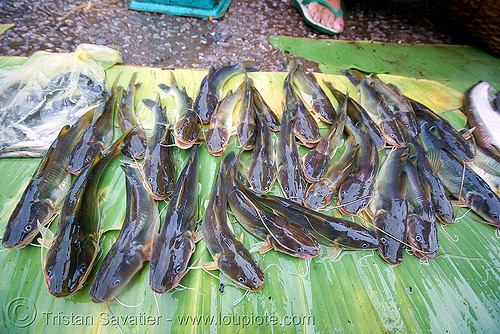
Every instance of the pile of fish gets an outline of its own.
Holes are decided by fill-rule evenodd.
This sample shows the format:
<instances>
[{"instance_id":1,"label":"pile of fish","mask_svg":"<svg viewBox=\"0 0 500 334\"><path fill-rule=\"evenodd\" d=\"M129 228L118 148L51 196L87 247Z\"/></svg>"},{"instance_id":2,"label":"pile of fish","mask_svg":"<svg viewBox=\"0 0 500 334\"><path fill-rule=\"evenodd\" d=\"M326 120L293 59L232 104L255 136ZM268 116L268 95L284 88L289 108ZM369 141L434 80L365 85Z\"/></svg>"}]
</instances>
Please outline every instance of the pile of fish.
<instances>
[{"instance_id":1,"label":"pile of fish","mask_svg":"<svg viewBox=\"0 0 500 334\"><path fill-rule=\"evenodd\" d=\"M65 297L79 290L86 281L98 254L102 229L99 223L99 189L105 170L116 157L122 155L126 184L127 208L120 234L103 260L90 289L90 299L97 303L114 299L148 260L150 264L149 285L155 292L163 293L175 288L186 273L197 242L202 238L214 262L201 264L205 270L218 269L238 287L257 292L265 283L265 275L251 253L274 250L306 260L319 255L322 247L329 249L376 249L384 260L392 264L400 263L408 247L416 257L431 259L436 257L439 245L437 223L454 224L455 214L450 197L468 206L489 224L500 228L500 200L498 196L500 176L500 143L496 142L495 124L500 121L499 96L492 107L489 84L481 82L466 93L465 108L472 129L459 133L444 119L422 104L403 95L396 86L382 82L376 75L366 76L354 69L344 72L359 91L360 103L338 90L329 82L324 83L338 102L335 107L312 73L305 73L300 64L287 58L287 75L283 82L283 111L280 119L268 105L246 73L257 70L256 64L248 62L211 68L202 82L195 101L179 88L172 74L171 85L159 84L160 90L175 101L174 118L170 119L157 91L151 99L142 100L155 117L154 129L148 137L135 113L136 91L141 88L134 73L126 90L118 85L119 77L115 80L102 109L88 111L71 126L64 127L43 158L9 220L2 241L5 248L23 248L41 231L43 244L49 248L41 266L48 291L56 297ZM221 162L203 217L198 217L198 152L202 144ZM248 251L233 233L228 220L229 212L247 231L262 241ZM172 146L191 151L177 179L172 154ZM223 96L222 89L227 79L240 74L243 78L237 89ZM160 223L158 202L169 199L164 221ZM239 153L226 150L233 134L238 138ZM277 180L283 196L268 194ZM46 226L59 214L53 236ZM113 143L115 121L123 134ZM304 156L299 155L298 144L309 148ZM241 168L243 156L248 156L248 168ZM337 212L334 216L318 210L327 208ZM360 223L344 218L340 214L359 218ZM273 133L279 131L275 148Z\"/></svg>"}]
</instances>

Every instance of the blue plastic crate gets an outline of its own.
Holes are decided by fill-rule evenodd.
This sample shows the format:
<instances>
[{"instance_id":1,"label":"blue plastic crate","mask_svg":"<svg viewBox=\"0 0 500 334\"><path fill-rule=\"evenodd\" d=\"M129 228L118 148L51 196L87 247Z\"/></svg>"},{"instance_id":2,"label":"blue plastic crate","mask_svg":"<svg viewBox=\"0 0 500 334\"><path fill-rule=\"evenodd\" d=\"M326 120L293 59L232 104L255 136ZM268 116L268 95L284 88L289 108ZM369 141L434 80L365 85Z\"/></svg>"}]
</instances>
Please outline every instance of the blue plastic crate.
<instances>
[{"instance_id":1,"label":"blue plastic crate","mask_svg":"<svg viewBox=\"0 0 500 334\"><path fill-rule=\"evenodd\" d=\"M128 8L135 10L162 13L183 16L190 16L204 18L212 18L216 19L222 17L229 6L232 0L152 0L132 0Z\"/></svg>"}]
</instances>

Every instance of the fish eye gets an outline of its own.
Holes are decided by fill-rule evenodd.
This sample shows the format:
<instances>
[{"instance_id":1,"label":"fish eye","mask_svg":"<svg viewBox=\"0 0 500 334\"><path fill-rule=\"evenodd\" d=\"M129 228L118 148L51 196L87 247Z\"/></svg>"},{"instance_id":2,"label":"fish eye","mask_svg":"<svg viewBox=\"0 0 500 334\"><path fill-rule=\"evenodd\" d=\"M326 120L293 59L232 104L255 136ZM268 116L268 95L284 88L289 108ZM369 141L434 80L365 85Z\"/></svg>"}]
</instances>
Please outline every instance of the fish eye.
<instances>
[{"instance_id":1,"label":"fish eye","mask_svg":"<svg viewBox=\"0 0 500 334\"><path fill-rule=\"evenodd\" d=\"M346 190L342 190L341 195L343 197L346 195L347 191Z\"/></svg>"},{"instance_id":2,"label":"fish eye","mask_svg":"<svg viewBox=\"0 0 500 334\"><path fill-rule=\"evenodd\" d=\"M32 226L30 225L26 225L23 229L24 232L30 232L32 230Z\"/></svg>"},{"instance_id":3,"label":"fish eye","mask_svg":"<svg viewBox=\"0 0 500 334\"><path fill-rule=\"evenodd\" d=\"M181 127L177 128L176 131L177 133L181 133L182 129Z\"/></svg>"},{"instance_id":4,"label":"fish eye","mask_svg":"<svg viewBox=\"0 0 500 334\"><path fill-rule=\"evenodd\" d=\"M154 182L154 178L153 177L149 177L148 180L149 183L153 183Z\"/></svg>"},{"instance_id":5,"label":"fish eye","mask_svg":"<svg viewBox=\"0 0 500 334\"><path fill-rule=\"evenodd\" d=\"M172 182L174 182L174 178L170 178L169 181L170 182L174 183Z\"/></svg>"},{"instance_id":6,"label":"fish eye","mask_svg":"<svg viewBox=\"0 0 500 334\"><path fill-rule=\"evenodd\" d=\"M221 142L224 143L226 139L224 138L226 137L221 137Z\"/></svg>"},{"instance_id":7,"label":"fish eye","mask_svg":"<svg viewBox=\"0 0 500 334\"><path fill-rule=\"evenodd\" d=\"M87 268L87 266L85 265L81 265L77 268L77 272L81 275L82 275L86 272Z\"/></svg>"},{"instance_id":8,"label":"fish eye","mask_svg":"<svg viewBox=\"0 0 500 334\"><path fill-rule=\"evenodd\" d=\"M296 248L296 252L300 253L300 251L301 253L303 249L302 248L299 244Z\"/></svg>"},{"instance_id":9,"label":"fish eye","mask_svg":"<svg viewBox=\"0 0 500 334\"><path fill-rule=\"evenodd\" d=\"M303 136L305 134L305 130L303 129L301 129L300 132Z\"/></svg>"},{"instance_id":10,"label":"fish eye","mask_svg":"<svg viewBox=\"0 0 500 334\"><path fill-rule=\"evenodd\" d=\"M112 283L112 285L116 287L117 286L119 285L120 281L119 279L115 279Z\"/></svg>"},{"instance_id":11,"label":"fish eye","mask_svg":"<svg viewBox=\"0 0 500 334\"><path fill-rule=\"evenodd\" d=\"M242 275L238 277L238 281L242 283L246 282L247 278L244 276Z\"/></svg>"},{"instance_id":12,"label":"fish eye","mask_svg":"<svg viewBox=\"0 0 500 334\"><path fill-rule=\"evenodd\" d=\"M367 248L368 246L368 244L366 243L362 243L361 246L363 248Z\"/></svg>"},{"instance_id":13,"label":"fish eye","mask_svg":"<svg viewBox=\"0 0 500 334\"><path fill-rule=\"evenodd\" d=\"M498 220L500 218L499 214L496 213L492 215L492 217L494 220Z\"/></svg>"},{"instance_id":14,"label":"fish eye","mask_svg":"<svg viewBox=\"0 0 500 334\"><path fill-rule=\"evenodd\" d=\"M267 180L269 183L272 179L271 176L267 176Z\"/></svg>"},{"instance_id":15,"label":"fish eye","mask_svg":"<svg viewBox=\"0 0 500 334\"><path fill-rule=\"evenodd\" d=\"M175 265L173 268L174 273L177 273L175 274L179 273L181 268L180 269L180 265Z\"/></svg>"},{"instance_id":16,"label":"fish eye","mask_svg":"<svg viewBox=\"0 0 500 334\"><path fill-rule=\"evenodd\" d=\"M49 268L48 270L47 268L47 275L50 279L52 277L53 273L53 268Z\"/></svg>"},{"instance_id":17,"label":"fish eye","mask_svg":"<svg viewBox=\"0 0 500 334\"><path fill-rule=\"evenodd\" d=\"M284 189L287 193L289 190L289 188L287 184L284 188Z\"/></svg>"},{"instance_id":18,"label":"fish eye","mask_svg":"<svg viewBox=\"0 0 500 334\"><path fill-rule=\"evenodd\" d=\"M391 134L390 135L391 138L395 138L397 136L393 133Z\"/></svg>"},{"instance_id":19,"label":"fish eye","mask_svg":"<svg viewBox=\"0 0 500 334\"><path fill-rule=\"evenodd\" d=\"M251 179L252 182L255 182L256 180L255 176L252 176Z\"/></svg>"},{"instance_id":20,"label":"fish eye","mask_svg":"<svg viewBox=\"0 0 500 334\"><path fill-rule=\"evenodd\" d=\"M88 157L85 157L84 161L87 163L89 163L91 160L90 156L86 156Z\"/></svg>"},{"instance_id":21,"label":"fish eye","mask_svg":"<svg viewBox=\"0 0 500 334\"><path fill-rule=\"evenodd\" d=\"M417 242L421 242L422 240L422 239L421 235L416 235L415 239Z\"/></svg>"},{"instance_id":22,"label":"fish eye","mask_svg":"<svg viewBox=\"0 0 500 334\"><path fill-rule=\"evenodd\" d=\"M380 241L382 244L386 244L387 242L387 241L386 237L382 237L381 236Z\"/></svg>"},{"instance_id":23,"label":"fish eye","mask_svg":"<svg viewBox=\"0 0 500 334\"><path fill-rule=\"evenodd\" d=\"M436 212L439 214L443 214L443 210L440 208L436 208Z\"/></svg>"}]
</instances>

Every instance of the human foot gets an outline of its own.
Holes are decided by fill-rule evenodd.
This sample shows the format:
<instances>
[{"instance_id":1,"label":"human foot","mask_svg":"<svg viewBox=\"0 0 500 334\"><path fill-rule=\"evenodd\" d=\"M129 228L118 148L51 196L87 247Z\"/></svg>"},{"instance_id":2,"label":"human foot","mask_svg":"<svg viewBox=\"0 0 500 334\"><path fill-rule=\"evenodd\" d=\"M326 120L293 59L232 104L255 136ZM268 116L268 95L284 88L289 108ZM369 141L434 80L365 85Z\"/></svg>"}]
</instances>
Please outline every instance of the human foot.
<instances>
[{"instance_id":1,"label":"human foot","mask_svg":"<svg viewBox=\"0 0 500 334\"><path fill-rule=\"evenodd\" d=\"M339 32L343 31L344 25L344 21L342 13L337 18L334 14L328 7L318 2L312 2L307 5L310 13L314 21ZM328 3L337 11L341 9L341 0L324 0Z\"/></svg>"}]
</instances>

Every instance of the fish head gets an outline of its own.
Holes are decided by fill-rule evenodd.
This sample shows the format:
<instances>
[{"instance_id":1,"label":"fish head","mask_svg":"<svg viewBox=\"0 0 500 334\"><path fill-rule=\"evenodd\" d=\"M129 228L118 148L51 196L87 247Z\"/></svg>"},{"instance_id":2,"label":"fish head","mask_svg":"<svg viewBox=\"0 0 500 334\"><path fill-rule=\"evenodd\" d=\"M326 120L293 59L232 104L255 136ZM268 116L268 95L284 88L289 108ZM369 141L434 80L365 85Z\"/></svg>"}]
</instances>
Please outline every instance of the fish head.
<instances>
[{"instance_id":1,"label":"fish head","mask_svg":"<svg viewBox=\"0 0 500 334\"><path fill-rule=\"evenodd\" d=\"M30 203L19 202L9 220L2 240L2 246L6 248L22 248L31 242L38 232L38 224L45 225L56 212L56 208L48 198L42 201L34 201Z\"/></svg>"},{"instance_id":2,"label":"fish head","mask_svg":"<svg viewBox=\"0 0 500 334\"><path fill-rule=\"evenodd\" d=\"M393 216L385 210L380 210L375 216L373 220L374 224L379 228L378 235L379 242L378 251L381 257L387 262L391 264L400 264L404 255L405 245L403 242L405 238L403 225Z\"/></svg>"},{"instance_id":3,"label":"fish head","mask_svg":"<svg viewBox=\"0 0 500 334\"><path fill-rule=\"evenodd\" d=\"M381 127L382 133L387 143L395 147L401 148L402 147L407 147L410 141L409 133L402 125L399 121L392 119L382 120Z\"/></svg>"},{"instance_id":4,"label":"fish head","mask_svg":"<svg viewBox=\"0 0 500 334\"><path fill-rule=\"evenodd\" d=\"M248 150L252 149L255 145L256 139L257 127L255 123L251 124L252 123L240 123L237 128L237 130L239 142L241 146L244 150Z\"/></svg>"},{"instance_id":5,"label":"fish head","mask_svg":"<svg viewBox=\"0 0 500 334\"><path fill-rule=\"evenodd\" d=\"M321 138L321 134L318 126L316 122L313 117L296 117L293 126L293 130L295 135L306 147L311 148L315 146L319 142Z\"/></svg>"},{"instance_id":6,"label":"fish head","mask_svg":"<svg viewBox=\"0 0 500 334\"><path fill-rule=\"evenodd\" d=\"M209 92L205 93L199 94L195 102L194 107L195 112L198 114L202 123L205 124L209 123L212 116L216 108L219 101L217 96L214 94Z\"/></svg>"},{"instance_id":7,"label":"fish head","mask_svg":"<svg viewBox=\"0 0 500 334\"><path fill-rule=\"evenodd\" d=\"M320 244L314 236L306 230L296 225L292 224L285 219L281 219L283 222L282 228L280 234L272 234L273 239L271 240L273 247L277 250L295 257L306 259L314 257L318 255L321 249Z\"/></svg>"},{"instance_id":8,"label":"fish head","mask_svg":"<svg viewBox=\"0 0 500 334\"><path fill-rule=\"evenodd\" d=\"M157 147L153 152L151 156L144 161L142 168L144 175L144 184L155 200L163 200L167 198L172 194L175 183L175 169L172 164L164 165L163 156L158 151L162 147Z\"/></svg>"},{"instance_id":9,"label":"fish head","mask_svg":"<svg viewBox=\"0 0 500 334\"><path fill-rule=\"evenodd\" d=\"M78 147L77 145L68 159L67 169L69 173L77 175L87 166L91 164L97 154L105 150L104 144L100 141L91 141L87 142L80 142Z\"/></svg>"},{"instance_id":10,"label":"fish head","mask_svg":"<svg viewBox=\"0 0 500 334\"><path fill-rule=\"evenodd\" d=\"M59 297L65 297L70 295L82 287L87 277L91 271L92 266L98 251L98 242L90 237L80 240L68 240L56 239L48 251L43 266L43 274L47 289L52 296Z\"/></svg>"},{"instance_id":11,"label":"fish head","mask_svg":"<svg viewBox=\"0 0 500 334\"><path fill-rule=\"evenodd\" d=\"M174 129L174 135L175 141L178 146L183 149L191 147L197 140L199 136L200 132L200 128L199 124L194 118L187 117L180 120L175 124Z\"/></svg>"},{"instance_id":12,"label":"fish head","mask_svg":"<svg viewBox=\"0 0 500 334\"><path fill-rule=\"evenodd\" d=\"M212 128L208 130L206 137L206 144L209 152L213 155L217 156L221 154L224 149L228 144L230 136L230 133L226 126L222 126L220 127Z\"/></svg>"},{"instance_id":13,"label":"fish head","mask_svg":"<svg viewBox=\"0 0 500 334\"><path fill-rule=\"evenodd\" d=\"M317 182L321 176L323 176L331 165L331 161L327 155L319 153L315 150L311 150L304 158L304 172L306 179L310 182Z\"/></svg>"},{"instance_id":14,"label":"fish head","mask_svg":"<svg viewBox=\"0 0 500 334\"><path fill-rule=\"evenodd\" d=\"M348 179L339 189L338 198L339 210L343 213L347 215L356 215L369 204L369 198L360 198L360 194L362 194L364 189L367 185L358 181L356 178Z\"/></svg>"},{"instance_id":15,"label":"fish head","mask_svg":"<svg viewBox=\"0 0 500 334\"><path fill-rule=\"evenodd\" d=\"M169 291L177 286L186 272L189 261L195 250L195 244L193 235L191 231L186 231L175 236L169 241L155 247L151 258L150 267L150 277L149 282L150 286L155 292L162 293Z\"/></svg>"},{"instance_id":16,"label":"fish head","mask_svg":"<svg viewBox=\"0 0 500 334\"><path fill-rule=\"evenodd\" d=\"M496 194L491 191L485 194L475 194L473 193L469 195L469 199L470 207L491 225L496 227L500 227L500 200Z\"/></svg>"},{"instance_id":17,"label":"fish head","mask_svg":"<svg viewBox=\"0 0 500 334\"><path fill-rule=\"evenodd\" d=\"M217 264L220 271L234 282L240 288L251 291L257 291L261 289L265 280L264 274L256 262L251 255L249 251L244 248L244 246L238 243L234 252L223 252L218 259Z\"/></svg>"},{"instance_id":18,"label":"fish head","mask_svg":"<svg viewBox=\"0 0 500 334\"><path fill-rule=\"evenodd\" d=\"M144 260L141 252L134 249L130 249L124 252L115 251L116 247L107 254L96 274L96 276L89 292L90 298L94 303L102 303L112 300L120 294L132 278L142 267Z\"/></svg>"},{"instance_id":19,"label":"fish head","mask_svg":"<svg viewBox=\"0 0 500 334\"><path fill-rule=\"evenodd\" d=\"M423 258L435 258L436 252L439 246L436 224L423 221L418 215L410 214L407 219L407 242L414 247L413 252L416 256Z\"/></svg>"},{"instance_id":20,"label":"fish head","mask_svg":"<svg viewBox=\"0 0 500 334\"><path fill-rule=\"evenodd\" d=\"M334 196L335 190L331 186L331 181L327 179L322 179L316 183L311 186L308 191L304 200L304 205L309 208L315 210L323 208L331 202Z\"/></svg>"},{"instance_id":21,"label":"fish head","mask_svg":"<svg viewBox=\"0 0 500 334\"><path fill-rule=\"evenodd\" d=\"M447 197L445 201L444 198L441 202L440 200L440 206L435 206L435 210L436 218L442 223L446 225L449 225L454 223L455 215L453 208L453 207ZM444 193L441 196L445 197Z\"/></svg>"},{"instance_id":22,"label":"fish head","mask_svg":"<svg viewBox=\"0 0 500 334\"><path fill-rule=\"evenodd\" d=\"M248 180L251 186L255 191L260 192L266 193L270 190L273 185L275 181L276 176L275 169L272 163L267 162L267 164L260 159L255 159L252 163L249 168L248 175Z\"/></svg>"},{"instance_id":23,"label":"fish head","mask_svg":"<svg viewBox=\"0 0 500 334\"><path fill-rule=\"evenodd\" d=\"M123 143L124 151L129 157L136 159L140 159L144 158L146 152L147 144L147 136L143 130L139 128L135 128L132 132L123 139Z\"/></svg>"}]
</instances>

